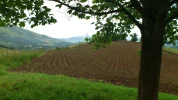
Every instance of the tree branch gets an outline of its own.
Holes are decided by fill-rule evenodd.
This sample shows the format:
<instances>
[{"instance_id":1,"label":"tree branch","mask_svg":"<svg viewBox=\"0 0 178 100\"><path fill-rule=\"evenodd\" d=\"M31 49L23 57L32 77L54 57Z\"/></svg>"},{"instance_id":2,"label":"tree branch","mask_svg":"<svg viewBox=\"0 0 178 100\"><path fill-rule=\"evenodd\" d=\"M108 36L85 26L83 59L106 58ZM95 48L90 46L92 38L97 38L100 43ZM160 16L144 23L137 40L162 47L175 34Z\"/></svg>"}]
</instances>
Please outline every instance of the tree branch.
<instances>
[{"instance_id":1,"label":"tree branch","mask_svg":"<svg viewBox=\"0 0 178 100\"><path fill-rule=\"evenodd\" d=\"M137 21L133 15L131 15L131 13L123 6L119 2L116 1L116 2L113 3L116 3L120 7L123 13L126 15L127 15L128 18L129 18L132 22L136 24L137 27L141 30L142 28L141 24L139 23L139 21ZM113 0L106 0L111 3L113 2ZM134 0L135 1L135 0ZM137 0L136 0L137 1Z\"/></svg>"},{"instance_id":2,"label":"tree branch","mask_svg":"<svg viewBox=\"0 0 178 100\"><path fill-rule=\"evenodd\" d=\"M114 10L106 12L92 12L83 10L78 7L74 7L70 5L60 1L61 0L50 0L48 1L53 1L61 4L69 8L70 9L80 12L87 14L96 15L104 15L108 14L115 13L122 11L121 9Z\"/></svg>"},{"instance_id":3,"label":"tree branch","mask_svg":"<svg viewBox=\"0 0 178 100\"><path fill-rule=\"evenodd\" d=\"M53 1L61 4L69 8L70 9L80 12L93 15L104 15L113 13L122 12L126 15L127 15L130 20L137 25L137 27L141 29L141 23L140 25L139 21L136 20L134 16L132 16L130 12L119 3L117 2L114 2L115 3L119 4L118 5L121 9L114 10L106 12L92 12L83 10L78 7L74 7L69 5L70 4L67 4L59 0L50 0L48 1ZM112 0L106 0L106 2L114 3L112 2L114 1Z\"/></svg>"},{"instance_id":4,"label":"tree branch","mask_svg":"<svg viewBox=\"0 0 178 100\"><path fill-rule=\"evenodd\" d=\"M170 2L170 6L176 3L178 3L178 0L173 0Z\"/></svg>"},{"instance_id":5,"label":"tree branch","mask_svg":"<svg viewBox=\"0 0 178 100\"><path fill-rule=\"evenodd\" d=\"M142 16L143 13L143 7L141 5L138 1L139 0L130 0L131 2L131 3L130 7L134 7Z\"/></svg>"}]
</instances>

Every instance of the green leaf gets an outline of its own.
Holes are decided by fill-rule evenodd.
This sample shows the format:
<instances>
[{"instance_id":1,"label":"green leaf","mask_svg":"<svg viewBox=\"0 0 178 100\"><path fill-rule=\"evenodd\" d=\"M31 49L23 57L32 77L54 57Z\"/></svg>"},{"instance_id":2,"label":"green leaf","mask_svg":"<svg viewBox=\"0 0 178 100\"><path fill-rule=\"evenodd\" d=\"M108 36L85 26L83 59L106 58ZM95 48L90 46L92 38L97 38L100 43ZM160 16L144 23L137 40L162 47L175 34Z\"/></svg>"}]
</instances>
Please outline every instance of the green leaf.
<instances>
[{"instance_id":1,"label":"green leaf","mask_svg":"<svg viewBox=\"0 0 178 100\"><path fill-rule=\"evenodd\" d=\"M2 21L0 21L0 27L2 27L6 26L6 23Z\"/></svg>"},{"instance_id":2,"label":"green leaf","mask_svg":"<svg viewBox=\"0 0 178 100\"><path fill-rule=\"evenodd\" d=\"M20 22L19 25L21 27L25 27L25 22Z\"/></svg>"},{"instance_id":3,"label":"green leaf","mask_svg":"<svg viewBox=\"0 0 178 100\"><path fill-rule=\"evenodd\" d=\"M62 6L62 4L58 4L54 7L58 7L60 9Z\"/></svg>"},{"instance_id":4,"label":"green leaf","mask_svg":"<svg viewBox=\"0 0 178 100\"><path fill-rule=\"evenodd\" d=\"M26 16L26 14L24 13L20 15L20 18L25 18Z\"/></svg>"},{"instance_id":5,"label":"green leaf","mask_svg":"<svg viewBox=\"0 0 178 100\"><path fill-rule=\"evenodd\" d=\"M86 18L86 20L90 19L90 16L86 16L85 20Z\"/></svg>"},{"instance_id":6,"label":"green leaf","mask_svg":"<svg viewBox=\"0 0 178 100\"><path fill-rule=\"evenodd\" d=\"M95 22L90 23L93 24L95 24Z\"/></svg>"},{"instance_id":7,"label":"green leaf","mask_svg":"<svg viewBox=\"0 0 178 100\"><path fill-rule=\"evenodd\" d=\"M46 6L43 6L43 0L15 0L14 2L10 2L14 0L0 0L0 8L1 6L0 15L1 19L0 22L0 26L4 26L3 27L11 25L17 26L24 27L26 22L33 23L35 23L32 25L33 27L41 24L43 25L46 24L55 23L56 21L52 16L54 15L50 14L51 9ZM27 16L28 15L30 16Z\"/></svg>"},{"instance_id":8,"label":"green leaf","mask_svg":"<svg viewBox=\"0 0 178 100\"><path fill-rule=\"evenodd\" d=\"M87 1L88 0L80 0L81 3L83 3Z\"/></svg>"},{"instance_id":9,"label":"green leaf","mask_svg":"<svg viewBox=\"0 0 178 100\"><path fill-rule=\"evenodd\" d=\"M93 10L97 10L98 6L96 5L94 5L91 7Z\"/></svg>"},{"instance_id":10,"label":"green leaf","mask_svg":"<svg viewBox=\"0 0 178 100\"><path fill-rule=\"evenodd\" d=\"M68 13L71 14L72 12L72 10L68 10L67 14Z\"/></svg>"}]
</instances>

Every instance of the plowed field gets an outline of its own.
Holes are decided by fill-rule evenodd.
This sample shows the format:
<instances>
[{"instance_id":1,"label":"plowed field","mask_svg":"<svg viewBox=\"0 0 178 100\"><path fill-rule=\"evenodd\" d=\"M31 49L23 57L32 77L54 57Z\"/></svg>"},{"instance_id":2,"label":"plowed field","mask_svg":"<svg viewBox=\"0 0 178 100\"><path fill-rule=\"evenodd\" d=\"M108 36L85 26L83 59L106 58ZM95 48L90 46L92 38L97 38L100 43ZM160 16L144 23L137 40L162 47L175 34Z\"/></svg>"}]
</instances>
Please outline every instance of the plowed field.
<instances>
[{"instance_id":1,"label":"plowed field","mask_svg":"<svg viewBox=\"0 0 178 100\"><path fill-rule=\"evenodd\" d=\"M102 48L98 50L94 49L92 45L87 44L81 45L72 49L68 49L59 51L49 51L44 55L39 58L32 61L31 63L23 65L14 69L9 70L11 71L30 72L40 72L50 74L61 74L74 77L81 78L86 78L92 80L101 80L105 82L109 82L115 84L128 86L133 87L137 87L138 76L139 68L140 57L137 53L137 49L141 48L139 43L127 42L113 42L113 43L109 45L105 48ZM160 91L168 93L178 94L178 56L174 54L170 54L166 52L163 52L162 65L161 71L160 86Z\"/></svg>"}]
</instances>

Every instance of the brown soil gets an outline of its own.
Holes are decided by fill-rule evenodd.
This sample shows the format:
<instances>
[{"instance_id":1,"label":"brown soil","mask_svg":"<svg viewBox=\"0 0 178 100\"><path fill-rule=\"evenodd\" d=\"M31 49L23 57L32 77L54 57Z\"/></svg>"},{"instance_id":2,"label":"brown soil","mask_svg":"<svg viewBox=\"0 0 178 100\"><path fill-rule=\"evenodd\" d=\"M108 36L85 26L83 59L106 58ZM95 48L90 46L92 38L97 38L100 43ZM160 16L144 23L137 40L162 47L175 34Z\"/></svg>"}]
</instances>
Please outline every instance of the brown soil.
<instances>
[{"instance_id":1,"label":"brown soil","mask_svg":"<svg viewBox=\"0 0 178 100\"><path fill-rule=\"evenodd\" d=\"M72 49L63 50L59 51L49 51L44 55L34 60L30 63L17 68L12 69L9 71L30 72L38 72L50 74L61 74L74 77L81 78L86 78L92 80L103 80L104 82L108 82L113 84L122 85L133 87L137 87L140 58L140 57L137 53L137 49L141 48L139 43L127 42L123 42L119 41L121 42L114 42L106 47L107 48L102 48L98 50L94 49L94 46L92 45L87 44L81 45ZM163 51L162 64L160 82L160 91L168 93L178 94L178 56L164 52Z\"/></svg>"}]
</instances>

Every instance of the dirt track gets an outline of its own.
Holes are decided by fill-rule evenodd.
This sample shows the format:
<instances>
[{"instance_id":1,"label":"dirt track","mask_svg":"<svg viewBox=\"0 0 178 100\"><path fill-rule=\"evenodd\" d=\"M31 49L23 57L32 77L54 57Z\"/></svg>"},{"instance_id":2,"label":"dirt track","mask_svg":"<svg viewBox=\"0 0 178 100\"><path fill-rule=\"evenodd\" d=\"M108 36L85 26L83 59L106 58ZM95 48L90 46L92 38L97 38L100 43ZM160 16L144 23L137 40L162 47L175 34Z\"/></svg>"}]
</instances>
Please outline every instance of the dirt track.
<instances>
[{"instance_id":1,"label":"dirt track","mask_svg":"<svg viewBox=\"0 0 178 100\"><path fill-rule=\"evenodd\" d=\"M98 50L92 49L94 45L82 45L73 49L64 50L60 51L50 51L48 52L44 55L39 58L34 60L30 63L14 69L9 70L11 71L30 72L40 72L50 74L61 74L79 78L85 78L93 80L101 80L115 84L124 85L133 87L137 87L138 75L140 58L137 54L137 49L139 49L141 44L129 42L113 42L113 43L107 46L107 48L102 48ZM160 91L171 93L178 94L178 56L164 52L163 51L162 65L160 83Z\"/></svg>"}]
</instances>

